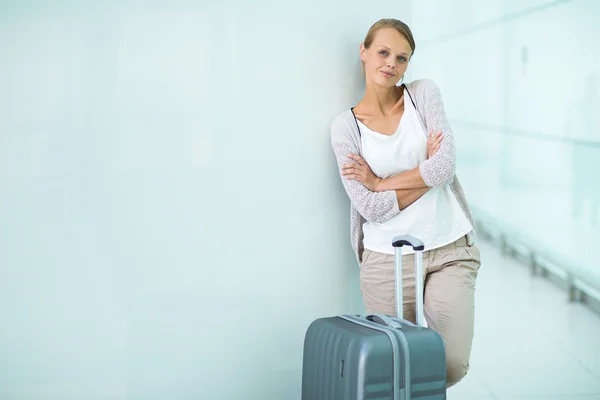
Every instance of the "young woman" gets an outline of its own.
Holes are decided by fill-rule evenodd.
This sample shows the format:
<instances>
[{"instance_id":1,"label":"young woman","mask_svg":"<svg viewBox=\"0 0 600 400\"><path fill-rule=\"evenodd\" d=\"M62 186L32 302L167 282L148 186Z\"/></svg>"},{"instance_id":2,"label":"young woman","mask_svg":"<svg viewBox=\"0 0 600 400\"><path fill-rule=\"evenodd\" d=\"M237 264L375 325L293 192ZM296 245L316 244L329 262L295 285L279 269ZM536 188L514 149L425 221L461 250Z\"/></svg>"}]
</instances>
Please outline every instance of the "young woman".
<instances>
[{"instance_id":1,"label":"young woman","mask_svg":"<svg viewBox=\"0 0 600 400\"><path fill-rule=\"evenodd\" d=\"M480 265L480 254L473 241L474 225L464 194L455 173L455 147L451 129L445 114L439 87L431 80L419 80L400 85L415 49L414 39L408 25L394 19L382 19L372 26L359 50L366 82L365 95L356 106L339 114L331 124L331 139L344 187L351 201L351 236L353 248L360 266L361 292L366 311L396 316L392 237L402 234L411 234L426 243L423 254L424 280L424 313L428 325L443 337L446 348L448 388L460 381L468 372L474 324L474 299L475 283ZM414 251L403 247L403 276L404 318L415 322Z\"/></svg>"}]
</instances>

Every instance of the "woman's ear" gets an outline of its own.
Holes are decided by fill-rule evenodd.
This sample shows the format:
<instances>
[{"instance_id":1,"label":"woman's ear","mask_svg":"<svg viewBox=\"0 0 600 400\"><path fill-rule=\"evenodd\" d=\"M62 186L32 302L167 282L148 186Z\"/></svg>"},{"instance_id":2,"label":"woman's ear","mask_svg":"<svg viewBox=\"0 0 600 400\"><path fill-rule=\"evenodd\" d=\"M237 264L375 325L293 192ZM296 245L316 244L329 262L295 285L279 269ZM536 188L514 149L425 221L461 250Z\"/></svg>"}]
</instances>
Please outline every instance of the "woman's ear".
<instances>
[{"instance_id":1,"label":"woman's ear","mask_svg":"<svg viewBox=\"0 0 600 400\"><path fill-rule=\"evenodd\" d=\"M362 61L365 62L366 60L366 55L365 57L366 49L364 45L364 42L360 44L360 56Z\"/></svg>"}]
</instances>

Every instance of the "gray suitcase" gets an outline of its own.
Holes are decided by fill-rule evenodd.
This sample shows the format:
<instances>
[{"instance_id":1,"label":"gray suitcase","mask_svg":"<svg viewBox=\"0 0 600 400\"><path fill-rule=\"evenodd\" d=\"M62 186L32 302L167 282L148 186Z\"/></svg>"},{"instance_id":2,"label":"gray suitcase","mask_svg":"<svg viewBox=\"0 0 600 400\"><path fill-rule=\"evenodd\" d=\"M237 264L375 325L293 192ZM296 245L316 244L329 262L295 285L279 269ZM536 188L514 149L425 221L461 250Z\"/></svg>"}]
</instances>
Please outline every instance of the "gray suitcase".
<instances>
[{"instance_id":1,"label":"gray suitcase","mask_svg":"<svg viewBox=\"0 0 600 400\"><path fill-rule=\"evenodd\" d=\"M302 380L302 400L352 400L375 399L406 400L410 399L431 400L446 399L446 362L444 342L438 333L426 327L423 310L423 242L409 235L394 237L396 280L396 305L399 315L394 317L379 314L347 315L319 318L311 323L306 332L303 353ZM409 244L415 251L416 311L417 325L402 319L402 264L401 247Z\"/></svg>"}]
</instances>

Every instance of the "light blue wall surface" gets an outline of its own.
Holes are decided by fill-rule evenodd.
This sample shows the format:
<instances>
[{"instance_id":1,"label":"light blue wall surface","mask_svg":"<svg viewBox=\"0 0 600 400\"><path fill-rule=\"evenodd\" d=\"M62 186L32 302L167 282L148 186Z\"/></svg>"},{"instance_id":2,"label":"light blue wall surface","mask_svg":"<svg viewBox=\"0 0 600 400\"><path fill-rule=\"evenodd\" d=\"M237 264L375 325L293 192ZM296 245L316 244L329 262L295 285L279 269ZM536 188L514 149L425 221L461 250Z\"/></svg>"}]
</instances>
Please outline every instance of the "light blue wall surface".
<instances>
[{"instance_id":1,"label":"light blue wall surface","mask_svg":"<svg viewBox=\"0 0 600 400\"><path fill-rule=\"evenodd\" d=\"M349 203L339 180L329 140L329 125L334 115L358 101L362 89L358 49L370 24L388 14L409 21L408 2L372 4L367 11L363 2L249 2L237 1L163 4L138 2L41 4L6 0L0 7L0 269L0 400L184 399L291 399L299 397L302 342L307 325L317 317L362 310L356 265L349 241Z\"/></svg>"},{"instance_id":2,"label":"light blue wall surface","mask_svg":"<svg viewBox=\"0 0 600 400\"><path fill-rule=\"evenodd\" d=\"M600 238L600 79L600 54L598 50L600 2L593 0L547 1L459 1L425 0L414 3L413 12L413 30L422 40L411 66L415 78L427 77L436 80L441 87L446 107L457 141L458 175L474 208L492 216L518 235L523 235L544 249L541 254L563 262L585 275L585 279L600 286L600 272L597 249Z\"/></svg>"},{"instance_id":3,"label":"light blue wall surface","mask_svg":"<svg viewBox=\"0 0 600 400\"><path fill-rule=\"evenodd\" d=\"M545 1L458 1L424 0L382 4L351 1L285 3L263 0L252 3L231 0L221 3L78 3L2 2L0 13L0 399L290 399L299 397L302 339L308 323L319 316L362 311L356 265L350 247L348 201L339 182L329 142L328 125L335 114L357 102L362 92L358 46L371 23L388 15L411 22L418 49L409 69L409 79L433 78L440 86L457 141L459 175L472 205L540 241L600 283L595 249L600 238L600 216L594 225L591 204L600 197L597 174L600 165L600 61L597 49L599 5L595 0Z\"/></svg>"}]
</instances>

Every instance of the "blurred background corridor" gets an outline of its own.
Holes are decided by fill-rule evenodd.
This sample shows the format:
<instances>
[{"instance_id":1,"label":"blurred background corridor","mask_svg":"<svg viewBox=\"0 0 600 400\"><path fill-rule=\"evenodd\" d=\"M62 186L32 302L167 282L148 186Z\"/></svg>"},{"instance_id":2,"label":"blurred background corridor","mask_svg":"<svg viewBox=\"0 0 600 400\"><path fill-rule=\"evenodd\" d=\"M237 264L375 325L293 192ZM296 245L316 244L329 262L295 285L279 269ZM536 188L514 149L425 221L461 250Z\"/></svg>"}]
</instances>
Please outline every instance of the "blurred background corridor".
<instances>
[{"instance_id":1,"label":"blurred background corridor","mask_svg":"<svg viewBox=\"0 0 600 400\"><path fill-rule=\"evenodd\" d=\"M329 126L336 114L356 104L364 90L358 49L369 27L380 18L393 17L409 23L417 44L405 81L430 78L440 86L457 145L457 172L476 217L482 261L477 288L475 339L469 375L448 393L451 400L600 399L600 257L595 251L600 242L600 0L451 0L288 2L227 0L120 2L2 0L0 12L0 400L202 399L299 400L304 332L312 320L323 316L362 312L357 266L349 241L349 202L341 184L330 143Z\"/></svg>"}]
</instances>

